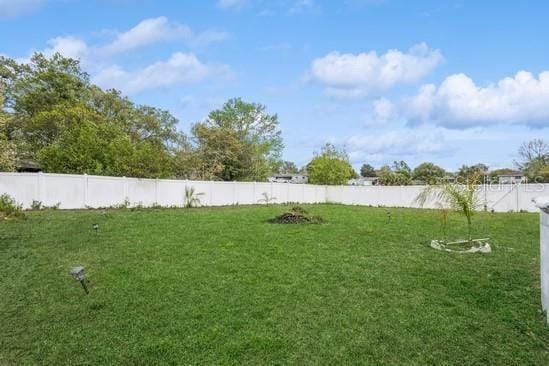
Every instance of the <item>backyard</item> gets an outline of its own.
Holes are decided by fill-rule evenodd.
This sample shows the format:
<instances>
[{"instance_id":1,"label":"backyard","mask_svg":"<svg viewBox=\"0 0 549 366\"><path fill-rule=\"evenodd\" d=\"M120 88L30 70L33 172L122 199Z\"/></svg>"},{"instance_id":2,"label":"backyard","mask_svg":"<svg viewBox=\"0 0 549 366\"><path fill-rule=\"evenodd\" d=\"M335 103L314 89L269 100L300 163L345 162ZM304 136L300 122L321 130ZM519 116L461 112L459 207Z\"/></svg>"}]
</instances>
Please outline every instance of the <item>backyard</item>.
<instances>
[{"instance_id":1,"label":"backyard","mask_svg":"<svg viewBox=\"0 0 549 366\"><path fill-rule=\"evenodd\" d=\"M27 218L0 221L0 365L22 364L67 365L130 364L279 364L538 365L549 364L549 332L540 308L539 269L539 214L525 213L478 213L474 218L474 233L477 238L491 237L492 254L457 254L432 250L428 242L441 236L440 214L435 210L380 208L324 204L303 206L312 214L323 217L324 224L283 225L266 222L289 207L282 205L235 206L218 208L54 211L27 212ZM454 238L467 237L466 221L457 214L449 214L449 235ZM71 266L85 265L90 291L89 296L69 274Z\"/></svg>"}]
</instances>

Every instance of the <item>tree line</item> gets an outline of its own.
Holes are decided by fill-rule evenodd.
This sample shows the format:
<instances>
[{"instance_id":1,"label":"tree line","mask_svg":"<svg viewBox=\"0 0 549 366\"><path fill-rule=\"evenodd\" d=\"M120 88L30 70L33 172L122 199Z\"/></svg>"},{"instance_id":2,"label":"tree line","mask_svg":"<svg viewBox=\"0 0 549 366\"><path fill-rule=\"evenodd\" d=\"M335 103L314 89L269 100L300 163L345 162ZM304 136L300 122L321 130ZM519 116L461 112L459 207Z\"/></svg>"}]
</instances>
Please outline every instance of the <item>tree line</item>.
<instances>
[{"instance_id":1,"label":"tree line","mask_svg":"<svg viewBox=\"0 0 549 366\"><path fill-rule=\"evenodd\" d=\"M412 170L405 161L396 161L391 165L385 165L376 170L371 165L367 164L362 165L360 172L362 177L377 177L380 185L408 185L416 183L430 184L434 184L443 180L449 180L466 181L469 177L476 176L483 177L483 183L498 183L500 175L514 173L515 169L509 168L490 170L488 166L482 163L471 165L463 165L455 172L445 171L442 167L430 162L425 162L420 164ZM516 168L519 169L529 182L549 182L549 144L542 139L534 139L524 143L519 148L518 153L520 160L515 162Z\"/></svg>"},{"instance_id":2,"label":"tree line","mask_svg":"<svg viewBox=\"0 0 549 366\"><path fill-rule=\"evenodd\" d=\"M277 117L266 112L265 106L236 99L229 100L220 109L212 111L205 120L195 123L188 136L177 129L178 120L168 112L154 107L135 104L116 90L104 90L90 83L89 76L81 69L79 61L56 54L49 58L37 52L28 63L22 64L10 58L0 57L0 104L0 170L13 170L20 161L35 161L46 172L124 176L154 178L181 177L190 179L260 181L264 180L281 166L282 140Z\"/></svg>"},{"instance_id":3,"label":"tree line","mask_svg":"<svg viewBox=\"0 0 549 366\"><path fill-rule=\"evenodd\" d=\"M274 173L307 173L311 184L346 184L349 179L360 177L353 168L345 150L326 143L307 165L299 169L294 162L282 160L283 143L277 115L268 113L264 105L246 102L237 98L228 100L221 108L211 111L204 120L193 124L188 135L177 129L178 120L167 111L146 105L137 105L116 90L103 90L90 82L89 75L82 70L79 61L56 54L50 57L36 52L27 64L0 55L0 171L14 170L21 162L36 162L44 172L122 176L153 178L179 178L209 180L263 181ZM463 166L455 173L450 173L433 163L425 162L412 169L405 161L396 161L391 165L385 165L377 169L367 163L361 166L360 173L361 177L376 177L381 185L407 185L417 182L434 183L448 176L465 177L479 171L491 181L512 169L489 171L486 165ZM522 144L519 153L521 160L515 164L533 181L549 181L549 146L541 138Z\"/></svg>"}]
</instances>

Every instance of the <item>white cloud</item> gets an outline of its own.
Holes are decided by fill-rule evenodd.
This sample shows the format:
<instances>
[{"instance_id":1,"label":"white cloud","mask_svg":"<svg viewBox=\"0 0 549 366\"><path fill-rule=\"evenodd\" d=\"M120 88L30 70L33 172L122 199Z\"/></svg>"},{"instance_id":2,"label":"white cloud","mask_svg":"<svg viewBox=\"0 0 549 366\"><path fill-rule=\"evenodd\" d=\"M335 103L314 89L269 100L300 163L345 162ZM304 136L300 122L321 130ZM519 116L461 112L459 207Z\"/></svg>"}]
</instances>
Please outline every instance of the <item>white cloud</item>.
<instances>
[{"instance_id":1,"label":"white cloud","mask_svg":"<svg viewBox=\"0 0 549 366\"><path fill-rule=\"evenodd\" d=\"M168 60L158 61L139 69L127 70L115 63L117 55L159 42L174 40L183 40L191 46L201 46L209 43L226 39L230 36L224 32L208 30L195 35L189 27L168 21L167 17L159 17L144 20L128 31L116 34L113 41L105 45L89 45L82 39L71 35L55 37L47 41L47 47L39 52L49 56L57 52L66 57L79 59L85 70L90 73L93 82L103 87L119 89L128 94L134 94L145 90L149 90L187 83L197 82L212 74L228 77L232 77L227 65L207 65L201 62L193 53L174 52ZM31 55L16 60L22 63L29 63Z\"/></svg>"},{"instance_id":2,"label":"white cloud","mask_svg":"<svg viewBox=\"0 0 549 366\"><path fill-rule=\"evenodd\" d=\"M75 37L71 36L66 36L62 37L56 37L47 41L49 47L42 51L46 56L50 56L57 52L67 57L80 59L86 57L88 52L88 47L85 41Z\"/></svg>"},{"instance_id":3,"label":"white cloud","mask_svg":"<svg viewBox=\"0 0 549 366\"><path fill-rule=\"evenodd\" d=\"M418 81L427 75L438 65L442 62L443 58L438 50L430 49L424 42L414 46L406 53L393 49L379 56L375 50L367 53L351 54L342 54L338 52L333 52L323 57L313 60L307 76L309 80L317 82L325 86L327 95L339 98L356 98L374 95L387 90L398 84L412 83Z\"/></svg>"},{"instance_id":4,"label":"white cloud","mask_svg":"<svg viewBox=\"0 0 549 366\"><path fill-rule=\"evenodd\" d=\"M26 14L31 13L41 7L46 0L0 0L0 18L11 18L19 16Z\"/></svg>"},{"instance_id":5,"label":"white cloud","mask_svg":"<svg viewBox=\"0 0 549 366\"><path fill-rule=\"evenodd\" d=\"M396 108L394 104L389 100L385 98L380 98L371 102L371 111L366 120L366 126L377 126L386 124L390 122L396 118Z\"/></svg>"},{"instance_id":6,"label":"white cloud","mask_svg":"<svg viewBox=\"0 0 549 366\"><path fill-rule=\"evenodd\" d=\"M159 42L180 39L190 39L192 35L192 31L188 26L175 23L170 23L166 17L159 17L146 19L142 21L132 28L125 32L118 34L114 41L101 49L108 54L121 53Z\"/></svg>"},{"instance_id":7,"label":"white cloud","mask_svg":"<svg viewBox=\"0 0 549 366\"><path fill-rule=\"evenodd\" d=\"M247 2L247 0L218 0L216 5L220 8L225 9L237 9L243 7Z\"/></svg>"},{"instance_id":8,"label":"white cloud","mask_svg":"<svg viewBox=\"0 0 549 366\"><path fill-rule=\"evenodd\" d=\"M207 30L201 33L196 34L189 40L189 44L194 47L198 47L206 45L211 43L218 42L226 40L230 38L230 34L226 32L222 31Z\"/></svg>"},{"instance_id":9,"label":"white cloud","mask_svg":"<svg viewBox=\"0 0 549 366\"><path fill-rule=\"evenodd\" d=\"M89 50L88 46L85 41L73 36L59 36L51 39L47 41L48 47L42 50L38 51L46 56L50 57L57 52L66 57L80 59L82 64L84 64L88 56ZM29 63L33 52L23 57L15 58L16 61L20 63Z\"/></svg>"},{"instance_id":10,"label":"white cloud","mask_svg":"<svg viewBox=\"0 0 549 366\"><path fill-rule=\"evenodd\" d=\"M226 32L211 30L207 30L200 33L194 33L189 26L169 21L167 17L161 16L161 17L145 19L132 28L124 32L118 33L114 40L107 45L99 48L100 52L107 54L115 54L122 53L160 42L182 40L191 46L202 46L211 43L226 40L231 36Z\"/></svg>"},{"instance_id":11,"label":"white cloud","mask_svg":"<svg viewBox=\"0 0 549 366\"><path fill-rule=\"evenodd\" d=\"M315 2L315 0L295 0L294 4L290 7L289 12L291 14L297 14L311 12L318 11L318 8Z\"/></svg>"},{"instance_id":12,"label":"white cloud","mask_svg":"<svg viewBox=\"0 0 549 366\"><path fill-rule=\"evenodd\" d=\"M493 124L521 124L540 127L549 125L549 72L543 72L536 77L530 72L520 71L513 77L507 77L497 82L486 86L477 86L473 80L464 74L455 74L446 78L438 87L432 84L422 86L417 95L406 99L404 105L404 112L410 121L426 123L433 123L454 128Z\"/></svg>"},{"instance_id":13,"label":"white cloud","mask_svg":"<svg viewBox=\"0 0 549 366\"><path fill-rule=\"evenodd\" d=\"M380 161L392 156L401 158L405 156L415 156L425 154L443 154L448 152L444 136L441 132L437 131L431 132L421 132L408 129L402 129L379 133L375 133L367 135L355 135L348 139L346 143L349 151L349 155L352 162L358 162L366 160L375 161Z\"/></svg>"},{"instance_id":14,"label":"white cloud","mask_svg":"<svg viewBox=\"0 0 549 366\"><path fill-rule=\"evenodd\" d=\"M193 104L195 101L194 97L191 95L185 95L179 99L179 102L182 108L185 108Z\"/></svg>"},{"instance_id":15,"label":"white cloud","mask_svg":"<svg viewBox=\"0 0 549 366\"><path fill-rule=\"evenodd\" d=\"M224 72L223 67L216 67L207 65L198 60L194 54L177 52L172 55L168 60L156 62L144 68L132 71L128 71L116 65L110 66L102 70L92 78L92 81L98 85L105 88L116 88L128 94L135 94L147 90L169 87L175 85L193 83L198 82L215 73Z\"/></svg>"},{"instance_id":16,"label":"white cloud","mask_svg":"<svg viewBox=\"0 0 549 366\"><path fill-rule=\"evenodd\" d=\"M71 35L55 37L47 41L48 47L38 52L50 56L57 52L66 57L77 58L81 60L83 64L91 64L99 60L103 61L107 58L131 51L152 44L165 41L183 40L192 47L196 47L203 46L210 43L227 40L230 36L227 32L210 30L199 33L194 33L188 26L171 22L165 17L145 19L132 28L124 32L116 33L114 39L109 43L105 45L88 45L84 40ZM24 58L17 59L22 62L28 62L30 55Z\"/></svg>"}]
</instances>

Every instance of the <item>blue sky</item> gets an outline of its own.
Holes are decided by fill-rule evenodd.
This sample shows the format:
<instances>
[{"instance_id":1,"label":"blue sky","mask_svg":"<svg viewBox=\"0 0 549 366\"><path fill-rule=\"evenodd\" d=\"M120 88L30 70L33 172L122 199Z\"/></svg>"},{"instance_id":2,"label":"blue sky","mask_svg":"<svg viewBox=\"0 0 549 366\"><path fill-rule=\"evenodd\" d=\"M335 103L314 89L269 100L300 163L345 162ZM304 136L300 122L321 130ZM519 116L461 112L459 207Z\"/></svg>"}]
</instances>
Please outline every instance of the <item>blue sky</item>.
<instances>
[{"instance_id":1,"label":"blue sky","mask_svg":"<svg viewBox=\"0 0 549 366\"><path fill-rule=\"evenodd\" d=\"M406 160L412 167L424 161L432 161L452 171L461 165L482 162L493 168L512 167L519 144L531 138L549 138L549 1L463 1L355 0L328 1L314 0L225 0L181 1L121 0L0 0L0 54L25 61L33 51L60 52L67 56L80 58L83 66L99 86L119 88L134 101L167 109L180 120L180 128L184 131L232 96L265 104L269 112L278 114L285 144L284 158L304 166L326 141L346 147L355 168L366 162L378 167L394 160Z\"/></svg>"}]
</instances>

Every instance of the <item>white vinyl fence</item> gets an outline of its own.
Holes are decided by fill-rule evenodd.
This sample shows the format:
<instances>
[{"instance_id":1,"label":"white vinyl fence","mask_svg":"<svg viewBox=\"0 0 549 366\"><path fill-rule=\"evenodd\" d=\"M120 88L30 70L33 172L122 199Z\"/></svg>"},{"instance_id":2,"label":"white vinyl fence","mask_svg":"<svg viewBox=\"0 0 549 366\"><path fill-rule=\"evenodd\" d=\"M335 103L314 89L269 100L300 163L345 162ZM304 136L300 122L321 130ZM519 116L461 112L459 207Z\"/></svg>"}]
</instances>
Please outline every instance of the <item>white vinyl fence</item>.
<instances>
[{"instance_id":1,"label":"white vinyl fence","mask_svg":"<svg viewBox=\"0 0 549 366\"><path fill-rule=\"evenodd\" d=\"M325 187L312 185L240 182L189 181L183 180L151 179L145 179L83 175L73 175L38 173L0 173L0 194L7 193L26 208L30 207L33 201L39 201L45 206L52 206L60 203L60 208L68 209L108 207L123 204L126 200L131 206L140 204L144 206L158 205L163 206L184 206L185 186L194 187L197 193L203 193L199 197L203 206L217 206L237 204L259 204L264 197L264 192L275 203L297 202L302 203L320 203L325 202Z\"/></svg>"},{"instance_id":2,"label":"white vinyl fence","mask_svg":"<svg viewBox=\"0 0 549 366\"><path fill-rule=\"evenodd\" d=\"M355 205L364 205L394 207L417 207L415 199L424 186L324 186L303 184L195 181L159 179L140 179L134 178L38 173L0 173L0 194L7 193L26 208L30 207L33 201L38 201L47 206L59 205L63 209L93 208L115 206L127 201L132 205L140 205L183 206L185 186L194 187L197 192L204 193L200 197L202 204L206 206L217 206L239 204L254 204L261 203L265 193L275 203L324 203L328 202ZM480 187L480 194L486 204L486 209L501 212L524 210L537 213L537 209L531 200L535 197L549 194L549 184L525 184L521 185L497 185Z\"/></svg>"},{"instance_id":3,"label":"white vinyl fence","mask_svg":"<svg viewBox=\"0 0 549 366\"><path fill-rule=\"evenodd\" d=\"M547 323L549 323L549 197L539 197L533 202L540 209L540 272L541 294L541 298L542 310L546 312L547 319Z\"/></svg>"}]
</instances>

